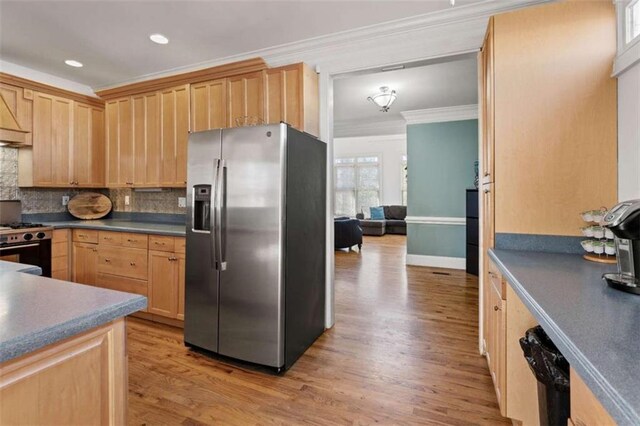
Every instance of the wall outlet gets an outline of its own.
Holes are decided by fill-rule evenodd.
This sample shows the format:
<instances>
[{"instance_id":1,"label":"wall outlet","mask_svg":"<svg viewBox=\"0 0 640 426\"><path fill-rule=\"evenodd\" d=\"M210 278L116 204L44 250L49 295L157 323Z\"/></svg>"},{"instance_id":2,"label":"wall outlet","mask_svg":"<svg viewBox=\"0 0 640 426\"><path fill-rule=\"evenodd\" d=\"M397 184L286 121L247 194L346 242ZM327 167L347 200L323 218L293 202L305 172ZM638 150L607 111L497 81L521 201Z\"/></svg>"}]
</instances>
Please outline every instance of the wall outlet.
<instances>
[{"instance_id":1,"label":"wall outlet","mask_svg":"<svg viewBox=\"0 0 640 426\"><path fill-rule=\"evenodd\" d=\"M181 208L186 208L186 197L178 197L178 207Z\"/></svg>"},{"instance_id":2,"label":"wall outlet","mask_svg":"<svg viewBox=\"0 0 640 426\"><path fill-rule=\"evenodd\" d=\"M63 196L62 197L62 204L63 206L67 206L69 202L69 196L65 195Z\"/></svg>"},{"instance_id":3,"label":"wall outlet","mask_svg":"<svg viewBox=\"0 0 640 426\"><path fill-rule=\"evenodd\" d=\"M124 202L125 206L129 206L130 204L130 197L129 195L125 195Z\"/></svg>"}]
</instances>

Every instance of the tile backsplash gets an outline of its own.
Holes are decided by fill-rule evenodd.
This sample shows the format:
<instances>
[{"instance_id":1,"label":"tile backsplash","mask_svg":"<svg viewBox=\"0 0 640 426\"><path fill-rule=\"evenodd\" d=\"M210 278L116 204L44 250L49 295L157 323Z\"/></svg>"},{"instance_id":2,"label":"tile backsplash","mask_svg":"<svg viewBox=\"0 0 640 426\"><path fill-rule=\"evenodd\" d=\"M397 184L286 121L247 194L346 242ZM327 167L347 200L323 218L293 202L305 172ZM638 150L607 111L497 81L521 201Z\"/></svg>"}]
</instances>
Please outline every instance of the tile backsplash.
<instances>
[{"instance_id":1,"label":"tile backsplash","mask_svg":"<svg viewBox=\"0 0 640 426\"><path fill-rule=\"evenodd\" d=\"M18 148L0 147L0 199L7 200L13 200L18 199L22 201L23 213L51 213L66 212L66 207L62 205L62 196L67 195L71 197L86 190L79 189L23 188L18 188ZM185 214L187 209L178 207L178 197L186 197L186 189L164 189L156 191L138 191L125 188L123 189L92 189L91 191L103 193L111 199L116 212L131 212L154 213ZM129 205L125 205L125 196L130 196Z\"/></svg>"}]
</instances>

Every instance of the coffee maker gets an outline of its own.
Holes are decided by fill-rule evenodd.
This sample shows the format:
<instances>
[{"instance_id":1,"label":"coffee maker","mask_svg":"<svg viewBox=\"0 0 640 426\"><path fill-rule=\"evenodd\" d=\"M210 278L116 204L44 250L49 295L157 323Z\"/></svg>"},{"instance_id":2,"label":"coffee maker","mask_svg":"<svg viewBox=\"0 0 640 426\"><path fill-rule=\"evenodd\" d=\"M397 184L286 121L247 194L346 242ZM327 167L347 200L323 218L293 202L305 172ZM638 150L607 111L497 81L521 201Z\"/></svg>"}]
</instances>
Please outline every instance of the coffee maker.
<instances>
[{"instance_id":1,"label":"coffee maker","mask_svg":"<svg viewBox=\"0 0 640 426\"><path fill-rule=\"evenodd\" d=\"M640 294L640 199L621 202L613 207L604 217L601 223L602 226L610 229L615 236L615 240L618 269L618 273L608 273L603 275L603 279L613 288L623 291L636 294Z\"/></svg>"}]
</instances>

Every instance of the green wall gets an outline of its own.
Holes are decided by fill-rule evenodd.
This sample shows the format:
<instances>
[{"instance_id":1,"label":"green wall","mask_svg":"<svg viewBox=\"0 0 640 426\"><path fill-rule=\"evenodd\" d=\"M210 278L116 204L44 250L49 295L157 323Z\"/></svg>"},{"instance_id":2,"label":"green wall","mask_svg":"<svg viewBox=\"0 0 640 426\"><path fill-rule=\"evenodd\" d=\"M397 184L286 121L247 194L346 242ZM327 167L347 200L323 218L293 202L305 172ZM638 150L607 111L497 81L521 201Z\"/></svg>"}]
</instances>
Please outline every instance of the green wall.
<instances>
[{"instance_id":1,"label":"green wall","mask_svg":"<svg viewBox=\"0 0 640 426\"><path fill-rule=\"evenodd\" d=\"M417 124L407 126L408 195L408 216L453 217L466 217L466 203L465 189L473 187L474 173L473 163L478 159L478 120L464 120L440 123ZM465 226L455 225L408 224L407 254L454 257L465 257Z\"/></svg>"}]
</instances>

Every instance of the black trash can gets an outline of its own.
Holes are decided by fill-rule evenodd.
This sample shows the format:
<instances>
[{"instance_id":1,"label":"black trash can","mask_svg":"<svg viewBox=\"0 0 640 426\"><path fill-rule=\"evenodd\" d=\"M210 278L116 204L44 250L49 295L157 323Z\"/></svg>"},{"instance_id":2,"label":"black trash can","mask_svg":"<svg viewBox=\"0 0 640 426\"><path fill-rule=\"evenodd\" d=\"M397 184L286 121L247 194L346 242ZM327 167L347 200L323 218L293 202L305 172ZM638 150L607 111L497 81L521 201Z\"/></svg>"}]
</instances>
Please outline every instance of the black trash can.
<instances>
[{"instance_id":1,"label":"black trash can","mask_svg":"<svg viewBox=\"0 0 640 426\"><path fill-rule=\"evenodd\" d=\"M537 326L528 330L523 338L519 341L525 357L538 382L538 405L541 425L546 426L566 425L570 414L570 401L569 364L541 327Z\"/></svg>"}]
</instances>

